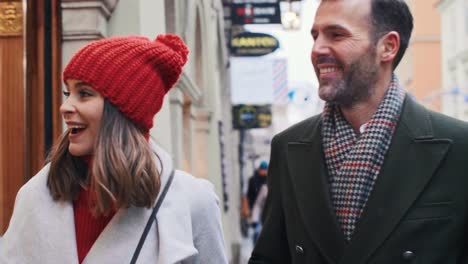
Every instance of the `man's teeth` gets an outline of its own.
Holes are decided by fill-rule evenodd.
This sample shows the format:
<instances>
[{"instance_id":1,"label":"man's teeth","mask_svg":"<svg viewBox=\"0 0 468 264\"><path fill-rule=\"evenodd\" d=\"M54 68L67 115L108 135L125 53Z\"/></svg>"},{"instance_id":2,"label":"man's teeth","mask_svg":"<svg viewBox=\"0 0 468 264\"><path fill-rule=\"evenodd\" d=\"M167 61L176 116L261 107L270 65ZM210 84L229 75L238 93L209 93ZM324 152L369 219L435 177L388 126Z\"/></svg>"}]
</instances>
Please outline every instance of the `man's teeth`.
<instances>
[{"instance_id":1,"label":"man's teeth","mask_svg":"<svg viewBox=\"0 0 468 264\"><path fill-rule=\"evenodd\" d=\"M320 69L320 73L328 73L338 71L338 68L334 67L326 67L328 68L324 68Z\"/></svg>"}]
</instances>

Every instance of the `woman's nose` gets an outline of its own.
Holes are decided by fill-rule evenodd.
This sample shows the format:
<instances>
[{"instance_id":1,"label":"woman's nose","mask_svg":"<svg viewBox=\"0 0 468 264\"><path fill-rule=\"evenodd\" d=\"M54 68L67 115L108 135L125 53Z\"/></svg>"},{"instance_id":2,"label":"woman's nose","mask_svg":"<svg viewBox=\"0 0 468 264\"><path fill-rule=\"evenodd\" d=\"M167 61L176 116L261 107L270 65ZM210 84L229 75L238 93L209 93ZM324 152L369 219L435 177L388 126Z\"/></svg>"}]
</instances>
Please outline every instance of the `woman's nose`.
<instances>
[{"instance_id":1,"label":"woman's nose","mask_svg":"<svg viewBox=\"0 0 468 264\"><path fill-rule=\"evenodd\" d=\"M63 102L61 106L60 107L60 112L64 117L66 114L70 114L74 112L75 112L75 108L70 98L66 98Z\"/></svg>"}]
</instances>

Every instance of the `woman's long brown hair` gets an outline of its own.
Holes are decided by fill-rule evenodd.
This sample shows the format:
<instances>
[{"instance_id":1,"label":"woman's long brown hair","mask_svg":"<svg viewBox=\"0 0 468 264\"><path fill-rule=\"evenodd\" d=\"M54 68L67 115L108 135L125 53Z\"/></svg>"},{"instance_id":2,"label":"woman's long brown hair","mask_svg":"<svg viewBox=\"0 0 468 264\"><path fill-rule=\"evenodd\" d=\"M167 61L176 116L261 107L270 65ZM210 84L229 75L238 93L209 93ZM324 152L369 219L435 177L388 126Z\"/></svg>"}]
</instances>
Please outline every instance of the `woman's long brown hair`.
<instances>
[{"instance_id":1,"label":"woman's long brown hair","mask_svg":"<svg viewBox=\"0 0 468 264\"><path fill-rule=\"evenodd\" d=\"M95 144L93 159L88 170L82 158L71 155L68 150L69 142L67 130L61 137L59 141L52 149L46 161L50 163L50 167L47 184L54 200L70 201L77 198L80 188L90 188L92 192L96 194L96 200L91 209L97 215L105 214L112 209L132 206L149 208L153 205L160 189L160 176L155 161L156 155L152 150L142 131L129 120L114 106L105 100L103 114L100 129Z\"/></svg>"}]
</instances>

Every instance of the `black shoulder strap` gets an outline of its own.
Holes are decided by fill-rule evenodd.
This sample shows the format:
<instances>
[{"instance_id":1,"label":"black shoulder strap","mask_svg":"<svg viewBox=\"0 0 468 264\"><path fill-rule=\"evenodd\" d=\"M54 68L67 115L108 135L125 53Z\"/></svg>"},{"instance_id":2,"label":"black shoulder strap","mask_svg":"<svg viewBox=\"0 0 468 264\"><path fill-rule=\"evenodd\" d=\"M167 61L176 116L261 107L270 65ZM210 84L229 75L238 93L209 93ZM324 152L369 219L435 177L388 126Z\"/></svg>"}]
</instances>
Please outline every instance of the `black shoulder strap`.
<instances>
[{"instance_id":1,"label":"black shoulder strap","mask_svg":"<svg viewBox=\"0 0 468 264\"><path fill-rule=\"evenodd\" d=\"M130 263L135 264L147 236L151 228L152 224L156 217L157 212L164 199L169 188L174 177L174 171L173 169L166 184L162 192L159 197L155 206L148 220L145 228L140 239L136 249L133 255L132 259Z\"/></svg>"}]
</instances>

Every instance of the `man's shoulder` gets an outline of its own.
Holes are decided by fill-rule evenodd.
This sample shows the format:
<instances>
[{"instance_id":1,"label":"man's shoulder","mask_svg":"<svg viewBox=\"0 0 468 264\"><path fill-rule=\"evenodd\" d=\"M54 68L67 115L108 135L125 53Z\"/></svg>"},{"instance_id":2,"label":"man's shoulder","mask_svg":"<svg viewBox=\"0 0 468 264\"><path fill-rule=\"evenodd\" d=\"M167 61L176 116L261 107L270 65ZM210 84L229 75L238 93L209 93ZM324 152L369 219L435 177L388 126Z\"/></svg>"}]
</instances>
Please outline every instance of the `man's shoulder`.
<instances>
[{"instance_id":1,"label":"man's shoulder","mask_svg":"<svg viewBox=\"0 0 468 264\"><path fill-rule=\"evenodd\" d=\"M434 130L435 136L441 136L450 137L452 136L459 137L468 141L468 123L464 121L451 117L441 113L435 112L429 110L429 114Z\"/></svg>"},{"instance_id":2,"label":"man's shoulder","mask_svg":"<svg viewBox=\"0 0 468 264\"><path fill-rule=\"evenodd\" d=\"M414 122L422 124L416 119L426 120L427 117L428 122L422 122L424 123L428 123L431 131L430 134L436 138L440 138L457 139L458 142L462 141L468 141L468 137L465 136L468 135L468 123L459 119L428 109L423 106L413 102L413 107L417 110L413 112L417 113L411 117L406 119L407 126L414 126Z\"/></svg>"},{"instance_id":3,"label":"man's shoulder","mask_svg":"<svg viewBox=\"0 0 468 264\"><path fill-rule=\"evenodd\" d=\"M296 140L303 136L310 131L320 124L321 120L321 114L320 114L313 116L295 124L286 129L275 136L277 139L288 139L288 141L295 140Z\"/></svg>"}]
</instances>

